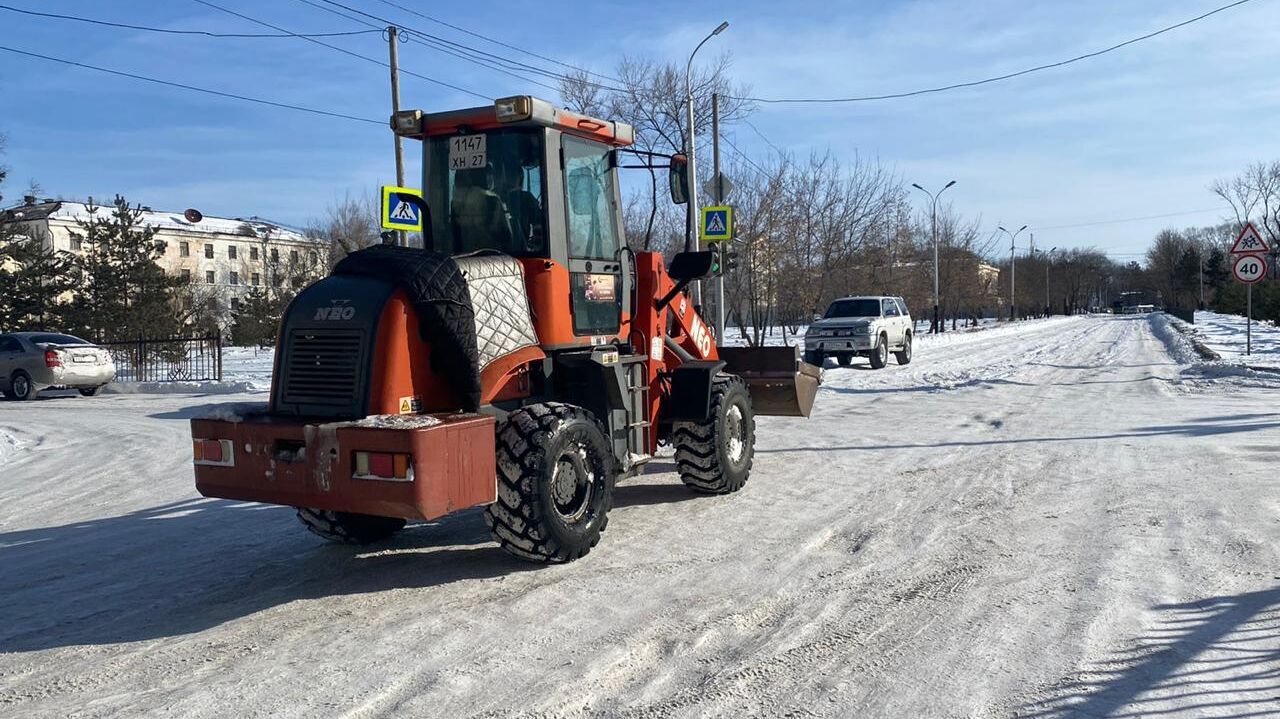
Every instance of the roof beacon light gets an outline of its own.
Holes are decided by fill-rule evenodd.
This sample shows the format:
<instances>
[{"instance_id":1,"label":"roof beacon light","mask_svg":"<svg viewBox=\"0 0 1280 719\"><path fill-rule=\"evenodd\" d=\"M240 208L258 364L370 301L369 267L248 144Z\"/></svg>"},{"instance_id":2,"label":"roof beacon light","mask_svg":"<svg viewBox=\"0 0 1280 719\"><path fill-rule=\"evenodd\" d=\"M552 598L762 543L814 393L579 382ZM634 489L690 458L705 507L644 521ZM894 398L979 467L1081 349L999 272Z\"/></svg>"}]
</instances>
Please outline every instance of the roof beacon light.
<instances>
[{"instance_id":1,"label":"roof beacon light","mask_svg":"<svg viewBox=\"0 0 1280 719\"><path fill-rule=\"evenodd\" d=\"M516 96L495 100L496 117L499 122L514 122L529 119L532 111L532 105L530 96Z\"/></svg>"}]
</instances>

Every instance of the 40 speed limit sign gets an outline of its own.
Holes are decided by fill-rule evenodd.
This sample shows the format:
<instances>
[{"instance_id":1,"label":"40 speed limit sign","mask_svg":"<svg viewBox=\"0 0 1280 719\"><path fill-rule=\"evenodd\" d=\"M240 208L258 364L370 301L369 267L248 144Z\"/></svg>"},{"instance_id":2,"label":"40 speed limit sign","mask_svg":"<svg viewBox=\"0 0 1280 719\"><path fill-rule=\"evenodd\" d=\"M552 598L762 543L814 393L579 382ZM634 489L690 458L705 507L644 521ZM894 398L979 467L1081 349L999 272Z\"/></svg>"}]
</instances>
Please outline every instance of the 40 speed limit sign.
<instances>
[{"instance_id":1,"label":"40 speed limit sign","mask_svg":"<svg viewBox=\"0 0 1280 719\"><path fill-rule=\"evenodd\" d=\"M1264 256L1254 255L1242 255L1235 260L1233 267L1233 275L1239 282L1252 285L1266 278L1268 266Z\"/></svg>"}]
</instances>

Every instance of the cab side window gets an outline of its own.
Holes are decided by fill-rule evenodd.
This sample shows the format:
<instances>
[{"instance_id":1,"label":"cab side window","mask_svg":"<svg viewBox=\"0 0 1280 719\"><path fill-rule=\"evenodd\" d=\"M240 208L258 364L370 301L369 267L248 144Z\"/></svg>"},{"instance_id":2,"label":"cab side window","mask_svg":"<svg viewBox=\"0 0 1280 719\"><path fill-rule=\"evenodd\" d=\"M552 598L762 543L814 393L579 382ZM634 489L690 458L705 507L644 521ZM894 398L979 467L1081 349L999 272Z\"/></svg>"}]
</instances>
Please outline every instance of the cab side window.
<instances>
[{"instance_id":1,"label":"cab side window","mask_svg":"<svg viewBox=\"0 0 1280 719\"><path fill-rule=\"evenodd\" d=\"M21 344L15 338L7 336L0 336L0 353L21 352L22 350Z\"/></svg>"},{"instance_id":2,"label":"cab side window","mask_svg":"<svg viewBox=\"0 0 1280 719\"><path fill-rule=\"evenodd\" d=\"M902 316L909 316L909 312L906 305L904 300L897 298L895 301L900 311Z\"/></svg>"},{"instance_id":3,"label":"cab side window","mask_svg":"<svg viewBox=\"0 0 1280 719\"><path fill-rule=\"evenodd\" d=\"M610 153L606 147L569 137L563 137L563 151L569 254L570 258L612 260L616 257L620 244L613 206L614 197L613 176L610 170Z\"/></svg>"},{"instance_id":4,"label":"cab side window","mask_svg":"<svg viewBox=\"0 0 1280 719\"><path fill-rule=\"evenodd\" d=\"M896 303L892 300L886 299L882 301L882 314L886 317L896 317L900 316Z\"/></svg>"}]
</instances>

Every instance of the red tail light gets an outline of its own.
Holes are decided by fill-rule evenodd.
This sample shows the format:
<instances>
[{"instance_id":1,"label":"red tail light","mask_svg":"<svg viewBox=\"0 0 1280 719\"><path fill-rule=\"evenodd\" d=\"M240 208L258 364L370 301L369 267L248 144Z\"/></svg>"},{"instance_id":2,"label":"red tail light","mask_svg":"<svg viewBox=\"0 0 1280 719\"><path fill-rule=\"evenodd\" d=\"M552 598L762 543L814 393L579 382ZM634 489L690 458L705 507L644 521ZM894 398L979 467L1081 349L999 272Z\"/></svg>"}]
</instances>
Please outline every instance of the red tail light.
<instances>
[{"instance_id":1,"label":"red tail light","mask_svg":"<svg viewBox=\"0 0 1280 719\"><path fill-rule=\"evenodd\" d=\"M60 356L56 350L48 349L45 353L45 362L47 367L51 368L64 366Z\"/></svg>"}]
</instances>

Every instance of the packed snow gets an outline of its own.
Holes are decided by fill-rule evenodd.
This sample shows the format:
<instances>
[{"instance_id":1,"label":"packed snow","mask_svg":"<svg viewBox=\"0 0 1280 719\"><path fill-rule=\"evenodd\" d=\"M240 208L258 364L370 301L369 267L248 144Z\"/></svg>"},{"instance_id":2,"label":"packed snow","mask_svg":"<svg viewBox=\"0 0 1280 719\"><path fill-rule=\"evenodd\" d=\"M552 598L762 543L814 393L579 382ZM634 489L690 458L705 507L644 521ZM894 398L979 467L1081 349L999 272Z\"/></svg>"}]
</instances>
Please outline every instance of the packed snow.
<instances>
[{"instance_id":1,"label":"packed snow","mask_svg":"<svg viewBox=\"0 0 1280 719\"><path fill-rule=\"evenodd\" d=\"M812 419L758 418L755 466L745 490L729 496L697 496L680 485L669 454L653 461L644 476L621 483L603 542L579 563L541 568L508 557L494 545L477 510L412 526L384 545L356 548L328 544L302 530L289 509L199 498L193 491L188 420L224 403L261 402L263 393L65 396L0 406L0 714L17 717L430 716L465 717L926 717L1275 716L1280 714L1280 504L1274 469L1280 450L1280 373L1213 373L1163 315L1059 318L920 339L912 365L828 367Z\"/></svg>"}]
</instances>

